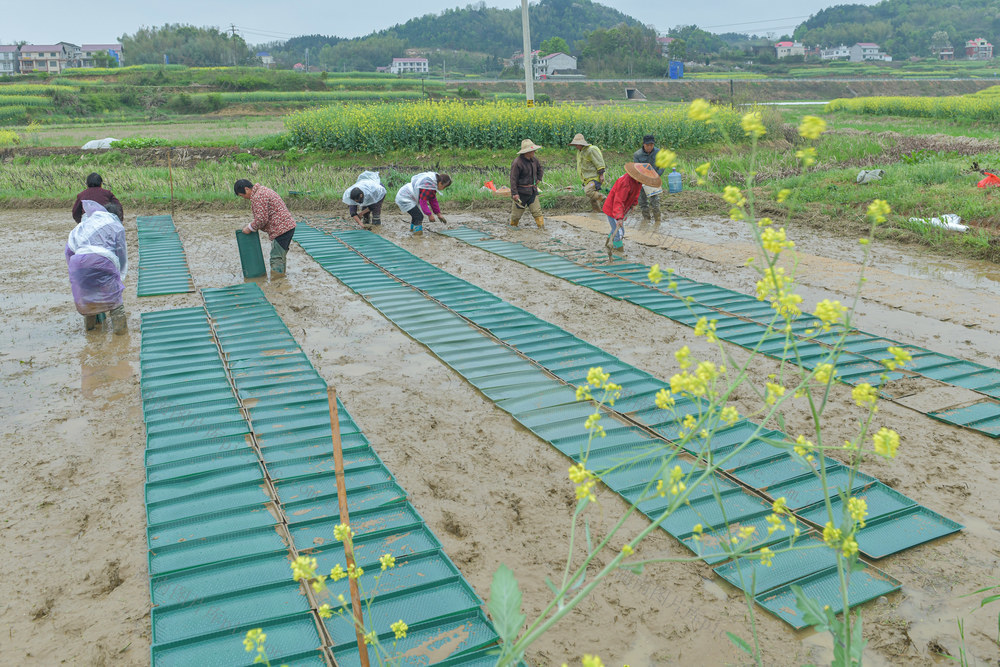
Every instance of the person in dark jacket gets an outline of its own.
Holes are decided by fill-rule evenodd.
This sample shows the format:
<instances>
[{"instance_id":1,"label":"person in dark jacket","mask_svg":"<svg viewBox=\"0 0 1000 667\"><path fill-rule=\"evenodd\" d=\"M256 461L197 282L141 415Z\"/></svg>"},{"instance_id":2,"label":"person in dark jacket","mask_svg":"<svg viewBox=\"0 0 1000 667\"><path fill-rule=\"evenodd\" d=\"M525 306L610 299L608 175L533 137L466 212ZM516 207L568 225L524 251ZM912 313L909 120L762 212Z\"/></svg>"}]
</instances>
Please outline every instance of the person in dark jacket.
<instances>
[{"instance_id":1,"label":"person in dark jacket","mask_svg":"<svg viewBox=\"0 0 1000 667\"><path fill-rule=\"evenodd\" d=\"M90 173L86 179L86 183L87 189L78 194L75 202L72 208L72 217L78 225L81 221L84 211L82 202L88 200L93 201L104 207L113 202L121 208L121 204L112 192L103 188L103 178L97 173Z\"/></svg>"},{"instance_id":2,"label":"person in dark jacket","mask_svg":"<svg viewBox=\"0 0 1000 667\"><path fill-rule=\"evenodd\" d=\"M633 159L635 163L647 164L655 170L658 175L662 176L663 169L656 166L656 158L660 150L655 145L655 139L653 135L645 135L642 147L634 153ZM638 201L643 221L649 223L651 214L656 223L661 223L660 194L649 195L644 188L640 193Z\"/></svg>"},{"instance_id":3,"label":"person in dark jacket","mask_svg":"<svg viewBox=\"0 0 1000 667\"><path fill-rule=\"evenodd\" d=\"M521 149L511 165L510 176L510 186L512 201L510 221L510 226L517 226L525 210L530 211L538 228L544 228L544 220L540 206L537 200L538 190L537 184L543 180L543 169L541 163L535 156L535 152L542 147L535 144L529 139L522 140Z\"/></svg>"},{"instance_id":4,"label":"person in dark jacket","mask_svg":"<svg viewBox=\"0 0 1000 667\"><path fill-rule=\"evenodd\" d=\"M624 220L639 198L642 186L659 187L661 183L661 177L646 164L629 163L625 164L625 174L614 183L605 201L602 209L606 216L610 227L610 233L607 244L609 259L613 252L623 252L624 228Z\"/></svg>"}]
</instances>

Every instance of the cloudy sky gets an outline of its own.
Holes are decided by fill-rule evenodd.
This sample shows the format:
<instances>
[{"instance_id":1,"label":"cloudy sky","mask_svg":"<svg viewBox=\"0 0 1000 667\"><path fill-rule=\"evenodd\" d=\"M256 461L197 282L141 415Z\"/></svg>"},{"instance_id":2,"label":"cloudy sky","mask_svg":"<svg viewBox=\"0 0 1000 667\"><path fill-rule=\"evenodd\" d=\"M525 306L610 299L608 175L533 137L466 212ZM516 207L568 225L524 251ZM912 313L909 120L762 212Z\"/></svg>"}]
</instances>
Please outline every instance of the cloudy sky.
<instances>
[{"instance_id":1,"label":"cloudy sky","mask_svg":"<svg viewBox=\"0 0 1000 667\"><path fill-rule=\"evenodd\" d=\"M403 22L418 14L437 13L445 9L468 5L470 0L371 0L359 11L351 11L356 5L345 0L298 0L288 3L277 3L272 0L242 0L238 3L206 2L202 0L177 0L148 4L131 0L101 0L92 11L81 11L78 0L47 0L44 11L31 10L26 4L15 12L6 12L0 26L0 44L23 40L30 43L46 44L64 41L79 44L115 41L120 35L133 33L140 27L177 23L228 28L233 24L250 44L286 39L301 34L319 34L356 37ZM796 25L824 7L847 3L843 0L774 0L750 2L743 0L718 0L710 3L655 0L603 0L602 4L614 7L663 32L672 26L694 24L714 32L787 33ZM520 0L485 0L488 6L520 8ZM874 0L854 0L864 4L874 4Z\"/></svg>"}]
</instances>

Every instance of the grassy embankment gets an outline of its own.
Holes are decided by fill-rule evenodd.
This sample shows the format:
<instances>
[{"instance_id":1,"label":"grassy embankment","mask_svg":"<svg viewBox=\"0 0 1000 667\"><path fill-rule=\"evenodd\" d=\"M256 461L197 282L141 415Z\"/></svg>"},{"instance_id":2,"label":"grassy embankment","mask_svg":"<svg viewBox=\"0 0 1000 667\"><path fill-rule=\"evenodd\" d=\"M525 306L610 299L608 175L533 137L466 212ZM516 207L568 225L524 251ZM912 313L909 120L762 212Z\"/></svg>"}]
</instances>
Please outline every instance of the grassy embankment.
<instances>
[{"instance_id":1,"label":"grassy embankment","mask_svg":"<svg viewBox=\"0 0 1000 667\"><path fill-rule=\"evenodd\" d=\"M819 143L819 163L804 173L795 158L796 136L792 127L809 110L768 110L770 132L758 157L756 195L760 208L789 227L834 226L849 235L862 233L866 205L875 197L889 201L895 212L880 233L883 237L1000 262L1000 216L996 209L996 192L974 187L981 176L969 169L974 159L983 167L1000 169L1000 149L992 141L996 124L967 118L941 119L860 115L841 111L824 114L832 129ZM453 173L457 183L443 196L447 208L468 210L501 209L507 202L480 189L487 179L501 185L516 148L465 150L446 147L375 152L294 150L249 154L237 146L255 145L272 136L275 119L205 121L136 126L145 136L157 136L177 145L230 146L199 158L199 149L175 150L173 174L177 207L237 209L240 203L230 194L234 179L247 176L286 192L292 190L309 193L293 199L293 207L340 211L342 193L361 169L378 168L391 190L416 171L430 168ZM98 169L132 210L165 210L169 188L165 152L132 151L44 156L31 154L44 149L21 149L8 154L0 174L0 205L7 208L48 205L63 206L77 193L87 172ZM678 150L682 171L689 176L685 192L666 197L667 208L676 215L724 215L728 208L718 194L747 168L748 148L715 143ZM584 210L576 180L574 154L562 146L549 145L541 152L551 190L540 199L549 210ZM935 216L954 212L974 227L968 234L954 234L909 223L907 218ZM605 148L611 179L618 176L631 151ZM887 174L882 181L862 186L854 182L860 168L883 168ZM693 168L706 160L713 164L707 185L693 186ZM25 141L42 145L59 144L55 129L44 128ZM777 205L774 195L783 187L794 191L791 201Z\"/></svg>"}]
</instances>

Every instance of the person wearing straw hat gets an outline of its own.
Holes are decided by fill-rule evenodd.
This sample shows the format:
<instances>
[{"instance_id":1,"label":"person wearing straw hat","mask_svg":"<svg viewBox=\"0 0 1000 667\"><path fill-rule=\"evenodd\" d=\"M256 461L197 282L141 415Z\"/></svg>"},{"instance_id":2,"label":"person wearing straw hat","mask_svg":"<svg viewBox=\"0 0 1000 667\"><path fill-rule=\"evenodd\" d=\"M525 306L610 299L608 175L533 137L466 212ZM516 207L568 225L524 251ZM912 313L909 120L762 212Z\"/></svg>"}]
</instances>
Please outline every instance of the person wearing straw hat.
<instances>
[{"instance_id":1,"label":"person wearing straw hat","mask_svg":"<svg viewBox=\"0 0 1000 667\"><path fill-rule=\"evenodd\" d=\"M647 187L642 189L639 196L639 205L643 221L648 223L650 219L650 212L658 225L661 221L660 197L663 188L651 188ZM655 137L651 134L646 134L643 139L642 147L635 152L633 158L635 163L647 164L662 177L663 169L656 166L656 159L660 149L655 146Z\"/></svg>"},{"instance_id":2,"label":"person wearing straw hat","mask_svg":"<svg viewBox=\"0 0 1000 667\"><path fill-rule=\"evenodd\" d=\"M578 175L583 185L584 194L589 199L593 212L600 212L604 199L601 192L604 182L605 164L601 150L597 147L587 142L582 133L577 133L569 144L577 149L576 161Z\"/></svg>"},{"instance_id":3,"label":"person wearing straw hat","mask_svg":"<svg viewBox=\"0 0 1000 667\"><path fill-rule=\"evenodd\" d=\"M624 227L624 221L630 211L638 201L642 186L659 187L662 183L661 178L650 165L638 163L625 163L625 169L626 173L617 180L612 187L604 203L603 211L607 217L610 227L610 233L607 244L609 257L614 252L623 252Z\"/></svg>"},{"instance_id":4,"label":"person wearing straw hat","mask_svg":"<svg viewBox=\"0 0 1000 667\"><path fill-rule=\"evenodd\" d=\"M512 201L510 220L510 226L517 227L525 210L530 211L538 228L544 228L544 220L537 196L539 191L537 185L543 180L543 169L541 163L535 156L535 152L543 147L534 144L530 139L524 139L517 156L512 163L510 171L510 185Z\"/></svg>"}]
</instances>

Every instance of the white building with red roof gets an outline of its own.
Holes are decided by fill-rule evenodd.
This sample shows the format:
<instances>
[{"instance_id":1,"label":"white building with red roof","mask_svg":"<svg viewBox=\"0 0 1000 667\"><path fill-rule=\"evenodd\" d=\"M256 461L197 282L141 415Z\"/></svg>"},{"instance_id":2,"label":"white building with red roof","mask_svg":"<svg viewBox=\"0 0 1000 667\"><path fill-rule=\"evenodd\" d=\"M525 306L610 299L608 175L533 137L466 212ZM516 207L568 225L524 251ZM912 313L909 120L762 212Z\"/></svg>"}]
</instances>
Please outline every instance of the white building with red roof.
<instances>
[{"instance_id":1,"label":"white building with red roof","mask_svg":"<svg viewBox=\"0 0 1000 667\"><path fill-rule=\"evenodd\" d=\"M805 56L805 49L802 43L789 41L782 41L775 44L776 55L778 59L780 59L792 56Z\"/></svg>"}]
</instances>

